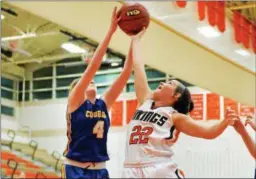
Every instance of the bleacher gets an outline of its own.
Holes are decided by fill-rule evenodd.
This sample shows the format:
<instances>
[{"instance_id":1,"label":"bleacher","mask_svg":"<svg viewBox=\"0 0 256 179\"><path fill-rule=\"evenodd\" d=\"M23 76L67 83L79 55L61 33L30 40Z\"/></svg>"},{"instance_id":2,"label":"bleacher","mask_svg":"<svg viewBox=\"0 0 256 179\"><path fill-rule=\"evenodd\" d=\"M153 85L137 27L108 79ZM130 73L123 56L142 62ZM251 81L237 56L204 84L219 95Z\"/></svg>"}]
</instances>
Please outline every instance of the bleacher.
<instances>
[{"instance_id":1,"label":"bleacher","mask_svg":"<svg viewBox=\"0 0 256 179\"><path fill-rule=\"evenodd\" d=\"M9 130L7 134L11 140L1 140L1 178L15 178L21 174L21 172L25 174L25 178L60 178L61 174L60 172L63 162L59 153L55 151L51 154L46 151L46 150L38 148L38 143L32 139L29 143L24 143L15 141L16 134L14 130Z\"/></svg>"}]
</instances>

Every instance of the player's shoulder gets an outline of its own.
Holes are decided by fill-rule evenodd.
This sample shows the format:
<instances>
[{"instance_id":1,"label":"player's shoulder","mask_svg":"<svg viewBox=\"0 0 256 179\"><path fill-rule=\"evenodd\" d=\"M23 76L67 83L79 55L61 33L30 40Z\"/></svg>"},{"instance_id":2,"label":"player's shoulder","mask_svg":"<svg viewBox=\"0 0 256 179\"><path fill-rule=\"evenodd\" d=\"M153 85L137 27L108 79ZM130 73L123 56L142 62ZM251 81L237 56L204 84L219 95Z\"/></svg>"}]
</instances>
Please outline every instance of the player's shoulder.
<instances>
[{"instance_id":1,"label":"player's shoulder","mask_svg":"<svg viewBox=\"0 0 256 179\"><path fill-rule=\"evenodd\" d=\"M69 110L69 106L70 104L67 105L67 112L65 112L69 115L75 114L76 113L80 111L83 107L83 106L87 105L86 102L86 100L84 101L78 106L72 110Z\"/></svg>"},{"instance_id":2,"label":"player's shoulder","mask_svg":"<svg viewBox=\"0 0 256 179\"><path fill-rule=\"evenodd\" d=\"M175 123L177 121L187 120L189 118L184 114L176 112L175 111L172 115L172 121Z\"/></svg>"},{"instance_id":3,"label":"player's shoulder","mask_svg":"<svg viewBox=\"0 0 256 179\"><path fill-rule=\"evenodd\" d=\"M101 96L100 98L96 98L96 102L99 103L105 104L104 98L103 100Z\"/></svg>"},{"instance_id":4,"label":"player's shoulder","mask_svg":"<svg viewBox=\"0 0 256 179\"><path fill-rule=\"evenodd\" d=\"M147 98L149 99L145 99L141 104L140 102L139 107L148 106L148 105L152 105L153 101L154 102L151 98Z\"/></svg>"},{"instance_id":5,"label":"player's shoulder","mask_svg":"<svg viewBox=\"0 0 256 179\"><path fill-rule=\"evenodd\" d=\"M96 101L97 105L101 107L101 109L103 109L107 110L107 106L105 100L104 102L104 98L103 100L100 96L100 98L97 98Z\"/></svg>"},{"instance_id":6,"label":"player's shoulder","mask_svg":"<svg viewBox=\"0 0 256 179\"><path fill-rule=\"evenodd\" d=\"M170 106L165 106L167 107L159 107L158 110L159 112L168 113L170 115L175 114L173 113L177 113L177 112L174 108Z\"/></svg>"}]
</instances>

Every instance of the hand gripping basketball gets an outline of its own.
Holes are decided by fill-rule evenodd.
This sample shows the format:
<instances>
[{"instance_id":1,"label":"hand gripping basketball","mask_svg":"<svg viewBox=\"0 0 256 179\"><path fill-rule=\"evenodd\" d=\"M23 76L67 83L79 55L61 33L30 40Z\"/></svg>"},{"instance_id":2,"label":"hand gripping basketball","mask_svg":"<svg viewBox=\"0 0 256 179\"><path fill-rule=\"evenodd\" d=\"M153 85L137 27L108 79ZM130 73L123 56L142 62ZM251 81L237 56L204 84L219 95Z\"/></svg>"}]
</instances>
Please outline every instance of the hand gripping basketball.
<instances>
[{"instance_id":1,"label":"hand gripping basketball","mask_svg":"<svg viewBox=\"0 0 256 179\"><path fill-rule=\"evenodd\" d=\"M144 29L139 33L136 35L130 37L135 41L138 40L140 40L146 31L146 28L142 28Z\"/></svg>"}]
</instances>

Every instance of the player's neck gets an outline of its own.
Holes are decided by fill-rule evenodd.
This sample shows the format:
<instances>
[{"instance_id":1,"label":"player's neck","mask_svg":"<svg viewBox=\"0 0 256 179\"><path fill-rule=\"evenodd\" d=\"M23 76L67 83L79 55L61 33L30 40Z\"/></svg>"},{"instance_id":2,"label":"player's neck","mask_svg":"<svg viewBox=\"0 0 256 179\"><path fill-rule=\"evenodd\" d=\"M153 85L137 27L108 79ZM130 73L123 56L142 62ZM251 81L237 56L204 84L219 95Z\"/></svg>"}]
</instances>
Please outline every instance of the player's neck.
<instances>
[{"instance_id":1,"label":"player's neck","mask_svg":"<svg viewBox=\"0 0 256 179\"><path fill-rule=\"evenodd\" d=\"M94 104L96 100L96 96L87 96L87 98L90 102Z\"/></svg>"},{"instance_id":2,"label":"player's neck","mask_svg":"<svg viewBox=\"0 0 256 179\"><path fill-rule=\"evenodd\" d=\"M152 109L155 109L160 107L164 107L166 105L160 101L154 101L154 103L152 105Z\"/></svg>"}]
</instances>

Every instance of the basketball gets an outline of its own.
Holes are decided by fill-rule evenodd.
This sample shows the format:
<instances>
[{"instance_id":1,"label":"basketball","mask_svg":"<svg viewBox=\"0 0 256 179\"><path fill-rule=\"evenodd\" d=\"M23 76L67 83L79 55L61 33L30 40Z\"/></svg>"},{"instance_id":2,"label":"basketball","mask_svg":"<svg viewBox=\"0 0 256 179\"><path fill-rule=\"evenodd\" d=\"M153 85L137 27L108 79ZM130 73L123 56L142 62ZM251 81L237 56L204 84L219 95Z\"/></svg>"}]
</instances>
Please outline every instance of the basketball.
<instances>
[{"instance_id":1,"label":"basketball","mask_svg":"<svg viewBox=\"0 0 256 179\"><path fill-rule=\"evenodd\" d=\"M126 5L122 6L118 12L118 18L121 17L121 19L118 24L121 29L128 35L135 35L139 33L144 27L146 28L149 26L150 22L150 16L148 10L142 5L138 3L137 3L130 5Z\"/></svg>"}]
</instances>

